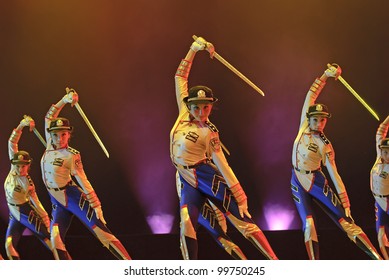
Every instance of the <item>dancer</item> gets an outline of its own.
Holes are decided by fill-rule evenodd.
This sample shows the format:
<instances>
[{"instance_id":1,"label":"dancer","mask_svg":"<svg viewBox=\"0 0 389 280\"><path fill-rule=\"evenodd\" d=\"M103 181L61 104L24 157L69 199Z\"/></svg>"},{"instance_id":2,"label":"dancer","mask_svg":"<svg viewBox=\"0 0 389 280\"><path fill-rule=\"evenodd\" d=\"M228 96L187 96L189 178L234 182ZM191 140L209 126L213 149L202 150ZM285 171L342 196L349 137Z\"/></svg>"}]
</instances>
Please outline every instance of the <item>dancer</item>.
<instances>
[{"instance_id":1,"label":"dancer","mask_svg":"<svg viewBox=\"0 0 389 280\"><path fill-rule=\"evenodd\" d=\"M13 130L8 141L8 149L11 162L11 170L6 178L4 186L7 203L10 213L8 226L6 234L5 247L8 259L13 260L19 260L20 256L17 250L17 246L24 231L27 227L45 246L45 247L52 251L50 239L50 219L47 212L41 203L36 192L35 186L33 181L29 174L29 172L32 160L28 152L18 149L18 143L21 137L23 128L28 126L31 132L35 125L34 119L26 115L20 122L18 126Z\"/></svg>"},{"instance_id":2,"label":"dancer","mask_svg":"<svg viewBox=\"0 0 389 280\"><path fill-rule=\"evenodd\" d=\"M376 149L377 155L376 160L370 172L370 187L375 200L376 224L376 229L379 246L384 259L389 260L389 183L389 138L386 138L389 126L389 116L378 126L376 136Z\"/></svg>"},{"instance_id":3,"label":"dancer","mask_svg":"<svg viewBox=\"0 0 389 280\"><path fill-rule=\"evenodd\" d=\"M180 236L183 259L198 259L198 247L196 233L200 211L207 199L217 206L220 210L224 212L227 218L242 234L256 246L267 259L277 259L277 258L265 236L259 228L252 220L248 210L247 197L239 182L227 162L221 147L217 128L207 119L212 111L213 103L217 101L210 88L200 85L188 89L188 78L193 59L197 51L206 49L211 55L214 51L213 45L199 36L191 46L186 56L181 62L175 75L176 89L176 95L179 111L179 115L170 133L170 147L171 159L179 174L183 185L180 203L181 231Z\"/></svg>"},{"instance_id":4,"label":"dancer","mask_svg":"<svg viewBox=\"0 0 389 280\"><path fill-rule=\"evenodd\" d=\"M46 186L52 202L52 206L51 241L53 245L56 259L72 259L65 246L65 237L72 220L75 215L107 249L118 259L131 259L128 253L122 244L111 232L106 225L100 201L85 173L81 159L80 152L70 147L69 142L73 128L70 124L68 119L57 116L66 104L70 104L75 105L78 101L78 94L73 90L69 90L67 94L54 105L52 105L46 115L45 119L46 137L47 147L41 159L41 165L43 180Z\"/></svg>"},{"instance_id":5,"label":"dancer","mask_svg":"<svg viewBox=\"0 0 389 280\"><path fill-rule=\"evenodd\" d=\"M336 79L341 73L341 68L337 66L332 66L325 70L321 77L316 79L308 91L302 110L299 132L294 142L292 156L292 162L293 166L292 171L291 186L293 198L302 222L304 235L304 239L308 255L310 260L319 259L319 245L314 216L312 209L312 200L319 204L330 218L346 233L349 238L353 242L373 259L381 259L381 258L367 236L360 227L356 225L351 215L350 204L345 186L337 170L335 162L335 152L330 142L324 134L324 129L328 120L331 116L326 105L315 102L326 83L327 77L332 77ZM321 165L325 166L331 178L337 192L335 192L331 189L325 176L321 169Z\"/></svg>"}]
</instances>

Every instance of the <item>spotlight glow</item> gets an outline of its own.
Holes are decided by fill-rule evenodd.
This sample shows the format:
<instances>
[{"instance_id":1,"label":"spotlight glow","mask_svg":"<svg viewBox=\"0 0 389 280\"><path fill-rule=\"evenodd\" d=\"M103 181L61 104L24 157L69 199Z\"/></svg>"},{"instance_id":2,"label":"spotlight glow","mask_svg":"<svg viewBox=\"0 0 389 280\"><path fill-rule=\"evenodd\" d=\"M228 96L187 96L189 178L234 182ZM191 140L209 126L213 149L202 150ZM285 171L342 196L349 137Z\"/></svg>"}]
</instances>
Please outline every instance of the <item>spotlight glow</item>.
<instances>
[{"instance_id":1,"label":"spotlight glow","mask_svg":"<svg viewBox=\"0 0 389 280\"><path fill-rule=\"evenodd\" d=\"M155 215L151 215L146 218L149 225L151 229L154 234L161 234L170 233L172 229L174 218L174 216L169 214L153 214Z\"/></svg>"},{"instance_id":2,"label":"spotlight glow","mask_svg":"<svg viewBox=\"0 0 389 280\"><path fill-rule=\"evenodd\" d=\"M289 230L292 222L294 218L294 211L283 208L281 204L275 204L269 203L265 205L264 210L264 214L269 230Z\"/></svg>"}]
</instances>

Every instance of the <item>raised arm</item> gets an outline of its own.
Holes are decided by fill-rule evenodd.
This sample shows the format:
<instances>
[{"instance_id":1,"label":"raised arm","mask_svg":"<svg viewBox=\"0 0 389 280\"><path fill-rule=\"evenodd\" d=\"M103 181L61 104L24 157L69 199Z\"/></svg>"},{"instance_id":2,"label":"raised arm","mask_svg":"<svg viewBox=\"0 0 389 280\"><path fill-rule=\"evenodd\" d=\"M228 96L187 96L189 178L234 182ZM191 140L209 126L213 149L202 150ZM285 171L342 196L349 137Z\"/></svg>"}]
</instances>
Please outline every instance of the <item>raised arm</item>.
<instances>
[{"instance_id":1,"label":"raised arm","mask_svg":"<svg viewBox=\"0 0 389 280\"><path fill-rule=\"evenodd\" d=\"M376 137L376 146L377 158L381 156L381 152L379 146L382 140L387 137L387 133L389 128L389 116L387 116L385 120L380 124L377 130Z\"/></svg>"},{"instance_id":2,"label":"raised arm","mask_svg":"<svg viewBox=\"0 0 389 280\"><path fill-rule=\"evenodd\" d=\"M316 78L312 85L311 86L306 96L302 110L301 115L300 124L300 128L307 120L306 114L310 106L315 104L316 100L320 94L325 85L328 78L329 77L334 77L335 79L340 76L341 72L341 68L338 66L330 66L332 67L326 69L323 73L320 78Z\"/></svg>"},{"instance_id":3,"label":"raised arm","mask_svg":"<svg viewBox=\"0 0 389 280\"><path fill-rule=\"evenodd\" d=\"M74 106L78 101L78 94L72 89L66 88L66 92L67 92L56 104L52 104L52 105L46 114L45 119L45 130L46 140L50 139L50 135L47 130L49 126L51 120L58 117L59 114L66 104L71 104L71 106ZM46 142L49 144L49 141Z\"/></svg>"},{"instance_id":4,"label":"raised arm","mask_svg":"<svg viewBox=\"0 0 389 280\"><path fill-rule=\"evenodd\" d=\"M25 116L20 122L18 126L13 130L9 138L8 143L8 151L10 160L13 158L14 154L18 152L18 143L21 137L23 128L25 127L29 127L31 132L35 126L35 123L33 119L29 116Z\"/></svg>"},{"instance_id":5,"label":"raised arm","mask_svg":"<svg viewBox=\"0 0 389 280\"><path fill-rule=\"evenodd\" d=\"M185 103L183 101L184 97L188 96L188 79L193 60L197 52L201 50L207 50L212 56L214 51L213 45L205 40L201 37L198 37L192 44L189 50L184 59L182 59L177 69L175 76L176 97L179 110L180 112L183 107L185 107Z\"/></svg>"}]
</instances>

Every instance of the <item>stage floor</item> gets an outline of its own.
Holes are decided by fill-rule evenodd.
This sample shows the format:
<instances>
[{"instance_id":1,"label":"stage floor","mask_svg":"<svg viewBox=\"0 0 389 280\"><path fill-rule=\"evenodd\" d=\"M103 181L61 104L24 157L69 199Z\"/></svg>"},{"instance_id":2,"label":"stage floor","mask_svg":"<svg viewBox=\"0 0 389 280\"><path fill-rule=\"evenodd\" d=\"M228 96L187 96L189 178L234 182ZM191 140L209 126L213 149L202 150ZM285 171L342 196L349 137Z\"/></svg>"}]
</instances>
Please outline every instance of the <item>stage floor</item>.
<instances>
[{"instance_id":1,"label":"stage floor","mask_svg":"<svg viewBox=\"0 0 389 280\"><path fill-rule=\"evenodd\" d=\"M182 259L179 247L179 238L178 234L151 234L145 235L117 236L121 241L128 251L133 259L142 260L178 260ZM371 259L346 237L348 236L339 230L331 229L329 230L318 230L320 246L320 255L322 260L368 260ZM264 232L279 259L288 260L306 260L307 256L303 239L302 231L298 230L290 230L286 231L266 231ZM87 234L80 236L72 235L68 235L66 241L66 246L74 260L111 260L115 259L107 249L103 248L97 239L87 232ZM21 258L27 260L51 260L52 256L34 236L23 236L19 244L18 248ZM209 235L205 232L200 231L198 235L199 243L199 259L208 260L228 260L232 258L220 248L216 244ZM240 247L248 259L266 259L252 245L237 232L234 232L229 235ZM378 250L374 230L364 230ZM5 256L3 247L1 253Z\"/></svg>"}]
</instances>

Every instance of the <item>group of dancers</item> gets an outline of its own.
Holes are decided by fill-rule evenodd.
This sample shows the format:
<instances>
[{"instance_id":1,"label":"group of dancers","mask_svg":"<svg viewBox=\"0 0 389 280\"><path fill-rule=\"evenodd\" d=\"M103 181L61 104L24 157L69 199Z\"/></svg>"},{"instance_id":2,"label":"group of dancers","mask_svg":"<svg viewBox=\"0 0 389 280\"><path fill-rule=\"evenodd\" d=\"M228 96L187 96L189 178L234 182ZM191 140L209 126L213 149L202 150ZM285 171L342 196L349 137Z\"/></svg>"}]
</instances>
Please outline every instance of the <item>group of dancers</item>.
<instances>
[{"instance_id":1,"label":"group of dancers","mask_svg":"<svg viewBox=\"0 0 389 280\"><path fill-rule=\"evenodd\" d=\"M248 209L248 199L242 186L227 161L223 151L224 147L219 138L219 131L209 119L214 103L218 101L209 87L203 85L187 86L190 70L197 52L207 50L212 58L216 50L213 44L198 36L191 45L185 57L181 60L175 75L175 89L179 115L170 133L170 158L176 169L176 183L180 209L180 246L183 259L198 259L197 229L202 225L219 245L234 259L247 259L240 247L228 236L227 221L237 229L268 260L278 260L277 256L264 234L252 219ZM29 153L17 147L25 126L31 131L35 128L35 121L29 116L24 117L10 135L8 145L11 168L4 185L10 216L5 241L7 259L20 259L17 246L25 228L29 229L58 260L71 258L64 241L73 216L77 217L103 245L118 259L127 260L132 259L124 246L107 227L99 198L84 172L80 152L68 145L73 129L68 119L58 116L66 104L75 105L79 97L75 90L67 89L66 94L55 104L51 105L45 117L46 148L41 159L42 177L53 207L50 212L45 210L36 193L33 179L28 175L32 160ZM319 259L319 242L312 208L314 203L318 204L340 229L346 233L347 237L373 260L388 259L389 249L389 139L387 135L389 124L389 116L379 125L376 136L377 157L370 173L372 194L375 199L377 237L381 256L362 229L357 225L352 217L346 188L338 172L335 161L335 152L329 140L324 133L324 129L331 115L326 105L316 102L329 78L337 79L341 73L341 68L335 64L326 68L322 75L314 81L307 94L302 109L299 130L295 139L292 152L291 196L294 201L301 220L306 250L310 260ZM334 187L332 187L322 170L325 166Z\"/></svg>"},{"instance_id":2,"label":"group of dancers","mask_svg":"<svg viewBox=\"0 0 389 280\"><path fill-rule=\"evenodd\" d=\"M103 214L101 203L94 189L85 174L81 158L80 152L69 146L71 135L73 129L68 119L58 116L66 104L75 105L78 101L78 95L73 89L67 89L67 93L55 104L51 105L45 117L45 124L46 148L41 159L41 166L42 178L50 198L52 206L50 216L41 203L36 193L33 179L28 175L32 160L28 152L19 149L18 144L24 127L28 127L31 132L35 127L35 121L29 116L25 115L18 125L12 132L9 138L8 147L11 168L4 185L7 204L9 209L9 221L6 234L5 247L8 260L19 260L20 256L17 250L17 246L24 230L27 228L43 243L45 247L53 253L53 258L57 260L68 260L72 259L65 245L65 238L73 217L77 217L89 230L116 258L126 260L132 259L122 244L107 227Z\"/></svg>"}]
</instances>

